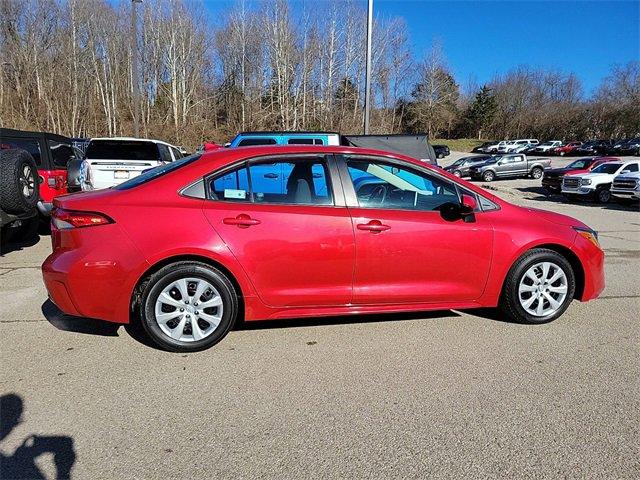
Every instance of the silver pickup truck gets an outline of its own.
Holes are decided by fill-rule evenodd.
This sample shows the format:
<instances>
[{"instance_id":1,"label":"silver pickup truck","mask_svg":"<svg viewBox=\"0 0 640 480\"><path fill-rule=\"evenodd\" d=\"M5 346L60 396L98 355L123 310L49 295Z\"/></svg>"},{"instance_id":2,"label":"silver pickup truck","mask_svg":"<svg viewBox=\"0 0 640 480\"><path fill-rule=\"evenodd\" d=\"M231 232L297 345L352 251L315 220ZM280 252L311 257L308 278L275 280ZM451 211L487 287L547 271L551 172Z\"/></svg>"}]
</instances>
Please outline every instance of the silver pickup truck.
<instances>
[{"instance_id":1,"label":"silver pickup truck","mask_svg":"<svg viewBox=\"0 0 640 480\"><path fill-rule=\"evenodd\" d=\"M482 180L486 182L490 182L498 178L530 177L536 179L540 179L543 175L544 169L549 167L551 162L549 158L536 158L528 159L526 155L522 154L506 154L504 155L496 156L479 165L473 166L470 170L471 178L477 180Z\"/></svg>"}]
</instances>

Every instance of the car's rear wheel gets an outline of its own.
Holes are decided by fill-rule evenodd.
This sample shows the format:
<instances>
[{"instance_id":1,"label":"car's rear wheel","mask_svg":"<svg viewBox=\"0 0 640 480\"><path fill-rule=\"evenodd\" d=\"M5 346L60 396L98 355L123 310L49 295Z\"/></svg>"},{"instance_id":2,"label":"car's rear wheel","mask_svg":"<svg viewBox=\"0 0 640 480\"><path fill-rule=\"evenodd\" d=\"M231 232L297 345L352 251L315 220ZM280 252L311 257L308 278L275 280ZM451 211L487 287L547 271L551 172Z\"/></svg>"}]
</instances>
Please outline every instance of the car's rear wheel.
<instances>
[{"instance_id":1,"label":"car's rear wheel","mask_svg":"<svg viewBox=\"0 0 640 480\"><path fill-rule=\"evenodd\" d=\"M141 321L146 332L155 343L165 349L178 352L188 352L204 350L219 342L231 329L238 313L238 296L230 280L220 271L203 263L193 262L179 262L164 267L150 277L144 287L142 298Z\"/></svg>"},{"instance_id":2,"label":"car's rear wheel","mask_svg":"<svg viewBox=\"0 0 640 480\"><path fill-rule=\"evenodd\" d=\"M528 251L513 265L508 274L503 289L500 302L500 308L511 319L520 323L538 324L552 321L562 315L569 305L575 294L575 276L571 265L565 257L552 250L539 248Z\"/></svg>"},{"instance_id":3,"label":"car's rear wheel","mask_svg":"<svg viewBox=\"0 0 640 480\"><path fill-rule=\"evenodd\" d=\"M531 173L531 177L534 179L538 179L542 178L543 174L543 169L538 167L536 167L532 169Z\"/></svg>"},{"instance_id":4,"label":"car's rear wheel","mask_svg":"<svg viewBox=\"0 0 640 480\"><path fill-rule=\"evenodd\" d=\"M491 181L495 180L495 173L491 171L487 171L483 173L482 177L483 181L488 182L493 182Z\"/></svg>"}]
</instances>

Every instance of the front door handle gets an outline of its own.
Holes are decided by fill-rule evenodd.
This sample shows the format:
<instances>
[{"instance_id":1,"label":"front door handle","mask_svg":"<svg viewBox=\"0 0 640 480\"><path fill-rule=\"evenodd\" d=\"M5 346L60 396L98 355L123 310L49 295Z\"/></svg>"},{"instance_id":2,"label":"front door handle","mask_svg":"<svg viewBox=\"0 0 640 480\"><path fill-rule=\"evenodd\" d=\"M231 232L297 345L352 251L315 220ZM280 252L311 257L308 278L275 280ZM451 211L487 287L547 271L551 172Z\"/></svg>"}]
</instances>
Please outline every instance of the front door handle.
<instances>
[{"instance_id":1,"label":"front door handle","mask_svg":"<svg viewBox=\"0 0 640 480\"><path fill-rule=\"evenodd\" d=\"M252 219L249 215L245 214L240 214L234 218L224 218L223 223L227 225L235 225L241 228L247 228L251 226L261 224L260 220Z\"/></svg>"},{"instance_id":2,"label":"front door handle","mask_svg":"<svg viewBox=\"0 0 640 480\"><path fill-rule=\"evenodd\" d=\"M365 224L357 224L357 229L361 230L370 231L374 233L379 233L390 229L391 227L387 225L383 224L378 220L372 220Z\"/></svg>"}]
</instances>

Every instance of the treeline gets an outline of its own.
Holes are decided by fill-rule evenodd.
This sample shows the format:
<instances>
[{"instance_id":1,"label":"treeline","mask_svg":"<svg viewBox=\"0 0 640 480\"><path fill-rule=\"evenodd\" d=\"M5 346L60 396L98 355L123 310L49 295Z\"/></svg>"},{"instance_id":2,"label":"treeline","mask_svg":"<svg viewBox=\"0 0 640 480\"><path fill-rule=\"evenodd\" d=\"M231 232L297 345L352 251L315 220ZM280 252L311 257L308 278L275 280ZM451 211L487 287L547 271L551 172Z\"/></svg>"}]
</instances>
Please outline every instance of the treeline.
<instances>
[{"instance_id":1,"label":"treeline","mask_svg":"<svg viewBox=\"0 0 640 480\"><path fill-rule=\"evenodd\" d=\"M308 11L293 11L286 0L245 3L241 0L221 19L211 19L203 5L185 0L148 0L138 6L139 25L137 35L132 35L131 1L115 4L106 0L1 0L0 5L0 125L8 127L45 130L73 136L133 135L134 85L139 85L140 134L194 147L205 139L224 141L240 130L283 129L335 130L346 133L362 132L365 59L364 55L365 11L350 2L308 2ZM438 44L424 59L412 56L406 26L401 18L378 18L374 25L372 93L374 102L371 120L373 133L426 132L432 137L503 137L578 138L631 136L640 133L640 64L636 61L614 68L593 96L587 99L576 75L523 67L494 78L488 85L472 86L463 94ZM133 73L132 52L136 47L140 61L137 77Z\"/></svg>"}]
</instances>

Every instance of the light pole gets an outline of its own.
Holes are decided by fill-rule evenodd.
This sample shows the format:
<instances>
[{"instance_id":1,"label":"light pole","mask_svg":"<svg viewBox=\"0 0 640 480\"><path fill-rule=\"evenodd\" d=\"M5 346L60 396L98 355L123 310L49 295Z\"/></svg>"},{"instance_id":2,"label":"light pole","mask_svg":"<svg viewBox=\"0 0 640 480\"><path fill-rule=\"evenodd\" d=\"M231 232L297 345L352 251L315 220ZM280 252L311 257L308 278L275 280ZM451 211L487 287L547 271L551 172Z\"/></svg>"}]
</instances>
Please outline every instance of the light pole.
<instances>
[{"instance_id":1,"label":"light pole","mask_svg":"<svg viewBox=\"0 0 640 480\"><path fill-rule=\"evenodd\" d=\"M133 112L134 134L135 137L139 137L139 102L140 98L139 77L138 52L137 4L142 2L142 0L132 0L131 28L132 54L132 90Z\"/></svg>"},{"instance_id":2,"label":"light pole","mask_svg":"<svg viewBox=\"0 0 640 480\"><path fill-rule=\"evenodd\" d=\"M370 111L371 105L371 100L370 96L371 90L371 69L372 31L373 5L373 0L368 0L367 23L367 32L366 55L366 66L365 89L364 112L364 133L365 135L369 134Z\"/></svg>"}]
</instances>

